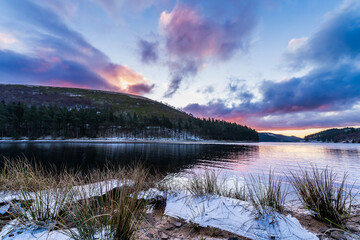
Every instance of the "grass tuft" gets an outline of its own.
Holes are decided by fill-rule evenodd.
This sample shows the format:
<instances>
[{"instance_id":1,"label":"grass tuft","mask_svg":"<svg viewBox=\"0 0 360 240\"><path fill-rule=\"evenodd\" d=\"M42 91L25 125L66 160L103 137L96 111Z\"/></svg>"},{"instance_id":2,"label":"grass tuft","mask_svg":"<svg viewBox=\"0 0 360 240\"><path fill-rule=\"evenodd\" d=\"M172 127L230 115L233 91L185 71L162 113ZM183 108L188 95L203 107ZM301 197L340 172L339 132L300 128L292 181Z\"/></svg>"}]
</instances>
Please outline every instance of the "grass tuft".
<instances>
[{"instance_id":1,"label":"grass tuft","mask_svg":"<svg viewBox=\"0 0 360 240\"><path fill-rule=\"evenodd\" d=\"M213 171L215 170L210 170L206 169L204 173L204 174L191 173L185 186L186 190L188 190L191 194L195 196L214 195L224 195L224 191L226 191L225 182L224 180L220 180L219 176L219 172Z\"/></svg>"},{"instance_id":2,"label":"grass tuft","mask_svg":"<svg viewBox=\"0 0 360 240\"><path fill-rule=\"evenodd\" d=\"M75 239L133 239L147 210L147 201L138 199L139 193L152 186L152 182L157 176L149 174L145 168L138 164L125 168L116 168L108 166L100 170L91 170L85 173L77 171L64 171L60 173L53 168L45 168L38 164L32 163L25 158L20 158L13 160L5 159L3 169L0 176L1 190L14 192L17 201L10 201L11 209L11 218L17 219L20 224L26 227L31 225L42 228L55 229L63 229L71 237Z\"/></svg>"},{"instance_id":3,"label":"grass tuft","mask_svg":"<svg viewBox=\"0 0 360 240\"><path fill-rule=\"evenodd\" d=\"M143 187L143 182L122 182L122 186L111 190L109 189L105 189L105 193L100 196L89 198L85 198L79 201L74 201L65 208L63 214L64 217L62 221L64 225L63 228L65 228L72 238L77 239L124 239L122 240L134 239L135 235L139 228L147 209L144 201L138 200L138 196Z\"/></svg>"},{"instance_id":4,"label":"grass tuft","mask_svg":"<svg viewBox=\"0 0 360 240\"><path fill-rule=\"evenodd\" d=\"M268 175L264 174L257 177L250 175L250 177L246 179L246 184L248 196L248 200L253 207L255 212L257 216L262 216L270 214L275 211L282 212L284 211L286 197L288 193L288 188L283 186L282 181L280 177L275 177L274 173L271 169Z\"/></svg>"},{"instance_id":5,"label":"grass tuft","mask_svg":"<svg viewBox=\"0 0 360 240\"><path fill-rule=\"evenodd\" d=\"M301 202L308 210L312 211L317 219L341 226L345 224L345 223L351 215L352 205L355 199L355 194L353 194L353 186L348 187L347 180L348 175L346 173L342 176L340 184L336 184L338 177L336 173L332 169L326 168L321 170L314 166L310 169L305 169L301 168L297 171L291 171L290 174L289 181L292 183Z\"/></svg>"}]
</instances>

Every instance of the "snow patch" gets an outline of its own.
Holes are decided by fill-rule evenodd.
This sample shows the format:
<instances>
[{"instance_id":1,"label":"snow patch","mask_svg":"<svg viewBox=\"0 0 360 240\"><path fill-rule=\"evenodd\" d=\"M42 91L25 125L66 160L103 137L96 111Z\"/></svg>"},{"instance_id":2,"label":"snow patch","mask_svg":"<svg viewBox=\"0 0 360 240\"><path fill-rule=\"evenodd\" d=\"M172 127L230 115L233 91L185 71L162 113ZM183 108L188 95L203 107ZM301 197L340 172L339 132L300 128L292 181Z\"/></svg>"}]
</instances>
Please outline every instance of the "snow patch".
<instances>
[{"instance_id":1,"label":"snow patch","mask_svg":"<svg viewBox=\"0 0 360 240\"><path fill-rule=\"evenodd\" d=\"M238 235L253 239L279 239L283 240L298 239L310 240L318 238L312 233L303 228L297 219L289 215L285 216L275 212L270 215L257 218L253 215L252 207L246 202L240 200L218 196L212 196L196 197L190 196L185 192L178 192L180 193L168 197L165 211L165 215L182 218L189 222L192 222L204 227L208 226L228 231Z\"/></svg>"}]
</instances>

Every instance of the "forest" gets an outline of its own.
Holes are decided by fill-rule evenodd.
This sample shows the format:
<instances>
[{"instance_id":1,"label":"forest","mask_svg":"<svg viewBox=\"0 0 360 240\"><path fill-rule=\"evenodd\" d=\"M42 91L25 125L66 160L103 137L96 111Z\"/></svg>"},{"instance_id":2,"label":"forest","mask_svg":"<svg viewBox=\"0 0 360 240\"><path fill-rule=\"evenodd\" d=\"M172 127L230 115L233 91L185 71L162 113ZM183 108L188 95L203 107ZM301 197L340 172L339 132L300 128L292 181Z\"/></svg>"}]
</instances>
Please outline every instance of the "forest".
<instances>
[{"instance_id":1,"label":"forest","mask_svg":"<svg viewBox=\"0 0 360 240\"><path fill-rule=\"evenodd\" d=\"M165 116L159 117L155 115L142 115L135 112L115 111L110 107L106 108L72 107L60 107L56 105L30 105L20 102L12 102L6 103L3 100L0 104L0 137L10 137L16 139L24 137L31 139L37 139L41 137L64 138L80 138L85 137L89 138L106 137L129 137L142 138L157 137L168 138L172 137L185 139L194 136L204 139L221 140L248 141L258 141L258 135L256 131L250 128L234 123L213 119L197 118L190 116L186 119L180 118L171 119Z\"/></svg>"},{"instance_id":2,"label":"forest","mask_svg":"<svg viewBox=\"0 0 360 240\"><path fill-rule=\"evenodd\" d=\"M336 128L326 130L313 134L309 135L305 137L305 141L311 141L332 142L343 142L360 143L360 128L346 127L348 128L344 128L340 129Z\"/></svg>"}]
</instances>

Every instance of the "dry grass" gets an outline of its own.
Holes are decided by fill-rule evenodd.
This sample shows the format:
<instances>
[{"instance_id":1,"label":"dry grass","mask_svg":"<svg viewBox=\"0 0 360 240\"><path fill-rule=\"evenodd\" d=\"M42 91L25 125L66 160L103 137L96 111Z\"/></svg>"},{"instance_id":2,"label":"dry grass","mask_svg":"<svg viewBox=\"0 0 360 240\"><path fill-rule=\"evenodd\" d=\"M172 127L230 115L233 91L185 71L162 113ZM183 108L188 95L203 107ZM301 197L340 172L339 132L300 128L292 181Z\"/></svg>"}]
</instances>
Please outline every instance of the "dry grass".
<instances>
[{"instance_id":1,"label":"dry grass","mask_svg":"<svg viewBox=\"0 0 360 240\"><path fill-rule=\"evenodd\" d=\"M19 202L12 203L12 217L17 219L22 225L32 225L54 229L63 229L70 236L75 239L133 239L139 228L149 203L144 200L137 200L140 192L154 186L163 187L165 191L171 189L165 181L158 183L162 176L158 174L149 174L149 171L140 164L135 164L127 168L106 166L102 170L97 169L86 172L64 170L60 172L53 168L46 168L38 164L29 162L25 157L12 160L4 159L4 165L0 177L0 190L16 192ZM235 179L233 188L228 188L226 180L220 176L220 172L206 169L204 173L200 174L193 173L189 175L188 182L184 186L193 196L216 195L234 198L249 202L258 216L270 214L276 211L283 212L288 189L282 183L281 179L274 176L274 172L270 170L268 174L264 174L257 177L251 176L245 179L245 184ZM321 171L314 167L310 170L302 169L292 173L289 179L305 207L314 212L317 218L341 226L345 224L346 220L350 217L352 205L355 196L352 192L352 187L347 187L346 174L342 177L341 184L335 184L338 180L336 175L332 170L326 169Z\"/></svg>"},{"instance_id":2,"label":"dry grass","mask_svg":"<svg viewBox=\"0 0 360 240\"><path fill-rule=\"evenodd\" d=\"M248 194L247 185L243 183L242 183L237 179L236 179L232 182L234 183L233 188L229 189L229 190L223 193L225 193L224 195L225 197L234 198L239 200L246 201L248 200Z\"/></svg>"},{"instance_id":3,"label":"dry grass","mask_svg":"<svg viewBox=\"0 0 360 240\"><path fill-rule=\"evenodd\" d=\"M145 168L138 164L125 168L116 168L107 166L101 170L94 170L84 173L77 171L64 171L60 173L53 168L45 168L38 164L33 164L25 158L19 158L14 160L4 159L4 166L0 177L1 189L5 191L11 191L15 193L17 199L21 200L21 205L14 201L11 205L11 216L19 221L22 225L27 226L31 225L50 229L61 228L72 237L76 239L121 239L132 239L140 224L146 209L146 202L137 199L140 192L152 186L152 182L157 176L149 174Z\"/></svg>"},{"instance_id":4,"label":"dry grass","mask_svg":"<svg viewBox=\"0 0 360 240\"><path fill-rule=\"evenodd\" d=\"M47 170L40 164L36 163L32 163L26 158L18 158L9 160L9 159L4 158L3 163L3 168L1 172L0 179L0 189L6 191L15 191L20 189L39 190L46 188L46 186L50 184L49 181L50 179L52 184L56 177L52 176L53 170Z\"/></svg>"},{"instance_id":5,"label":"dry grass","mask_svg":"<svg viewBox=\"0 0 360 240\"><path fill-rule=\"evenodd\" d=\"M204 174L193 173L192 172L188 178L188 182L185 185L186 190L188 190L191 194L195 196L214 195L224 195L224 191L226 191L225 181L224 180L220 180L219 176L219 172L213 171L215 170L210 170L206 169L204 173Z\"/></svg>"},{"instance_id":6,"label":"dry grass","mask_svg":"<svg viewBox=\"0 0 360 240\"><path fill-rule=\"evenodd\" d=\"M75 239L134 239L135 234L138 230L146 212L146 201L138 200L138 196L143 187L143 182L121 182L123 186L114 189L106 188L101 196L86 198L86 196L79 201L73 201L63 209L62 228L66 229L70 236ZM83 195L83 192L78 193Z\"/></svg>"},{"instance_id":7,"label":"dry grass","mask_svg":"<svg viewBox=\"0 0 360 240\"><path fill-rule=\"evenodd\" d=\"M253 207L256 214L260 216L269 214L274 211L283 212L285 205L286 197L288 193L288 188L283 186L282 181L280 177L275 177L274 173L271 169L268 175L264 174L257 177L250 175L250 177L246 179L246 184L248 196L248 200Z\"/></svg>"},{"instance_id":8,"label":"dry grass","mask_svg":"<svg viewBox=\"0 0 360 240\"><path fill-rule=\"evenodd\" d=\"M355 198L355 194L353 194L353 186L348 187L347 180L347 175L346 173L342 176L340 185L336 184L338 177L336 173L334 173L332 169L327 168L320 170L316 167L312 166L312 169L305 169L301 168L297 171L291 171L289 179L292 184L293 185L300 200L305 207L314 213L315 217L320 220L343 226L351 215L352 204Z\"/></svg>"}]
</instances>

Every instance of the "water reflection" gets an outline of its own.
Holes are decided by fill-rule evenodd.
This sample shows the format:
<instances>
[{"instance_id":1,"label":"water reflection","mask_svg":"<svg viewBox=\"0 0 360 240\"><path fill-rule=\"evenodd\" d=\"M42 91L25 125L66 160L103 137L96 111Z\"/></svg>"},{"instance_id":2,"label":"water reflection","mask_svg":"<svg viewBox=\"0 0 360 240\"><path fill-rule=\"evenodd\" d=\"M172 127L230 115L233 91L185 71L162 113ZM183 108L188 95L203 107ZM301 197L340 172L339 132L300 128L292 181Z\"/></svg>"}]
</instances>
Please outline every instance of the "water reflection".
<instances>
[{"instance_id":1,"label":"water reflection","mask_svg":"<svg viewBox=\"0 0 360 240\"><path fill-rule=\"evenodd\" d=\"M101 167L107 162L124 166L134 162L142 162L145 166L152 167L163 172L173 172L198 165L207 165L215 167L230 169L233 162L243 162L250 161L258 151L258 146L226 145L190 144L171 144L149 143L93 144L84 143L0 143L0 154L5 157L10 158L24 155L31 159L35 159L45 165L53 164L59 168L62 166L88 168Z\"/></svg>"},{"instance_id":2,"label":"water reflection","mask_svg":"<svg viewBox=\"0 0 360 240\"><path fill-rule=\"evenodd\" d=\"M91 168L103 166L106 161L124 166L137 161L142 163L146 166L152 167L159 171L170 173L187 171L192 169L213 168L220 169L228 175L242 176L250 173L255 174L267 173L270 168L274 170L275 174L284 178L290 170L296 170L300 167L308 167L315 164L320 170L328 166L332 168L340 175L347 171L349 175L349 182L354 182L360 178L360 144L325 144L303 143L265 143L243 144L176 144L154 143L118 143L114 144L76 143L0 143L0 155L7 157L13 157L23 154L29 158L45 164L53 164L59 167L65 165L72 167ZM356 181L355 187L360 189L360 181Z\"/></svg>"}]
</instances>

